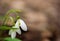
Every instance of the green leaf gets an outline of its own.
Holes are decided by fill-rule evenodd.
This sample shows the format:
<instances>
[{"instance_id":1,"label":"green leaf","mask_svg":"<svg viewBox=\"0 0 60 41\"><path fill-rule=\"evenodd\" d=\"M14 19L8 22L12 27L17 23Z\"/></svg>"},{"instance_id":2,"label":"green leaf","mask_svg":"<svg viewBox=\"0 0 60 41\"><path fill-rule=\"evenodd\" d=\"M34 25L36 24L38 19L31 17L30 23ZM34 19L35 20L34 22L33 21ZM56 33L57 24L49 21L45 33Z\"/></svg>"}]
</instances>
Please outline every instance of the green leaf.
<instances>
[{"instance_id":1,"label":"green leaf","mask_svg":"<svg viewBox=\"0 0 60 41\"><path fill-rule=\"evenodd\" d=\"M13 29L13 30L18 28L13 28L8 26L2 25L4 26L0 26L0 30L8 30Z\"/></svg>"},{"instance_id":2,"label":"green leaf","mask_svg":"<svg viewBox=\"0 0 60 41\"><path fill-rule=\"evenodd\" d=\"M12 39L11 37L7 37L3 39L6 41L22 41L20 39L16 38Z\"/></svg>"},{"instance_id":3,"label":"green leaf","mask_svg":"<svg viewBox=\"0 0 60 41\"><path fill-rule=\"evenodd\" d=\"M11 28L12 27L4 26L0 26L0 30L10 30Z\"/></svg>"}]
</instances>

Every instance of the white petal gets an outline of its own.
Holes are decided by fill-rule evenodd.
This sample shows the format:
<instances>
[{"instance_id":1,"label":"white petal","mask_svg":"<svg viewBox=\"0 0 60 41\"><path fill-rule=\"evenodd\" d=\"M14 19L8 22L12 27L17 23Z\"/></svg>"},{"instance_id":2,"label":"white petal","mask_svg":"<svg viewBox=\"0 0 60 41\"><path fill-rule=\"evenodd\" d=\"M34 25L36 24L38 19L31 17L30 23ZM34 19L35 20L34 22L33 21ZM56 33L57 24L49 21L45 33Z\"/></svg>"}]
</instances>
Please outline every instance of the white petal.
<instances>
[{"instance_id":1,"label":"white petal","mask_svg":"<svg viewBox=\"0 0 60 41\"><path fill-rule=\"evenodd\" d=\"M22 30L27 31L27 26L23 20L21 18L20 21L20 25Z\"/></svg>"},{"instance_id":2,"label":"white petal","mask_svg":"<svg viewBox=\"0 0 60 41\"><path fill-rule=\"evenodd\" d=\"M11 34L13 31L14 30L10 30L9 33L10 36Z\"/></svg>"},{"instance_id":3,"label":"white petal","mask_svg":"<svg viewBox=\"0 0 60 41\"><path fill-rule=\"evenodd\" d=\"M19 20L17 20L17 21L14 28L19 28Z\"/></svg>"},{"instance_id":4,"label":"white petal","mask_svg":"<svg viewBox=\"0 0 60 41\"><path fill-rule=\"evenodd\" d=\"M21 34L21 30L19 29L18 28L16 32L19 34Z\"/></svg>"},{"instance_id":5,"label":"white petal","mask_svg":"<svg viewBox=\"0 0 60 41\"><path fill-rule=\"evenodd\" d=\"M13 32L12 31L11 36L12 39L16 37L16 32Z\"/></svg>"}]
</instances>

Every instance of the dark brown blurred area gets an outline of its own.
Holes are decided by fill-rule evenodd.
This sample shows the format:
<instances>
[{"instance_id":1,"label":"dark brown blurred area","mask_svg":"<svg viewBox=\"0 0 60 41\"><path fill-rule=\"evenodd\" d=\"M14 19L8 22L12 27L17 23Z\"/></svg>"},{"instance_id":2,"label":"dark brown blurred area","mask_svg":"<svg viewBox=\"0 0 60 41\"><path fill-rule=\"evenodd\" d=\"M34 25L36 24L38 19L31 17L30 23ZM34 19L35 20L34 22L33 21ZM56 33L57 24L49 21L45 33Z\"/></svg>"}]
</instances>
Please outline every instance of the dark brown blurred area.
<instances>
[{"instance_id":1,"label":"dark brown blurred area","mask_svg":"<svg viewBox=\"0 0 60 41\"><path fill-rule=\"evenodd\" d=\"M17 33L17 38L21 39L20 38L23 40L21 41L60 41L60 0L0 0L0 16L4 16L8 10L13 9L18 9L24 11L19 14L20 17L22 17L20 18L24 20L27 25L28 29L28 31L26 32L22 31L22 35L18 35ZM5 30L2 35L1 33L1 36L5 37L9 35L8 34ZM1 19L0 24L2 24L2 20ZM9 21L9 23L10 23L10 22Z\"/></svg>"}]
</instances>

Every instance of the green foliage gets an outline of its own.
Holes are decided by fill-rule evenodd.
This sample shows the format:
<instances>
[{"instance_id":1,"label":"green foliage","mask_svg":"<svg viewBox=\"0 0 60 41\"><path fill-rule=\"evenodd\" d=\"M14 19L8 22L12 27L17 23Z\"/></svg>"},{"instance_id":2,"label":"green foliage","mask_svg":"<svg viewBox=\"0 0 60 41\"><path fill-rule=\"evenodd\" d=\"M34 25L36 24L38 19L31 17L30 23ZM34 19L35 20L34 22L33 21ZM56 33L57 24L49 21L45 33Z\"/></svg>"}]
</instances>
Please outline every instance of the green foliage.
<instances>
[{"instance_id":1,"label":"green foliage","mask_svg":"<svg viewBox=\"0 0 60 41\"><path fill-rule=\"evenodd\" d=\"M23 12L21 10L18 10L18 9L12 9L8 11L7 12L4 18L4 23L3 24L6 22L7 19L12 20L15 22L16 20L20 18L18 14L19 12ZM15 17L15 21L13 17L9 16L9 14L12 14L13 13L17 16ZM10 17L11 17L11 18ZM12 18L12 19L11 19Z\"/></svg>"},{"instance_id":2,"label":"green foliage","mask_svg":"<svg viewBox=\"0 0 60 41\"><path fill-rule=\"evenodd\" d=\"M22 41L19 39L15 38L13 39L9 37L4 38L5 41Z\"/></svg>"},{"instance_id":3,"label":"green foliage","mask_svg":"<svg viewBox=\"0 0 60 41\"><path fill-rule=\"evenodd\" d=\"M0 30L7 30L14 29L8 26L6 26L8 21L9 23L10 21L10 23L14 25L15 23L15 21L13 17L9 16L9 14L12 14L14 12L15 13L17 17L15 18L16 20L20 18L18 14L18 12L23 12L21 10L15 9L11 9L8 11L7 12L4 18L3 19L3 24L4 25L0 26ZM13 23L11 23L11 22L12 22Z\"/></svg>"},{"instance_id":4,"label":"green foliage","mask_svg":"<svg viewBox=\"0 0 60 41\"><path fill-rule=\"evenodd\" d=\"M14 28L4 25L2 26L0 26L0 30L8 30L13 29L14 30L18 28Z\"/></svg>"},{"instance_id":5,"label":"green foliage","mask_svg":"<svg viewBox=\"0 0 60 41\"><path fill-rule=\"evenodd\" d=\"M0 30L10 30L11 28L12 27L4 26L0 26Z\"/></svg>"},{"instance_id":6,"label":"green foliage","mask_svg":"<svg viewBox=\"0 0 60 41\"><path fill-rule=\"evenodd\" d=\"M21 10L13 9L12 9L8 11L7 12L4 18L3 18L3 25L1 25L0 28L0 30L7 30L14 29L14 30L18 28L12 28L12 25L11 27L6 25L4 25L5 24L8 22L12 23L9 21L12 21L14 25L15 21L14 18L8 15L14 13L16 14L16 19L15 17L16 20L20 18L18 14L18 13L23 12ZM21 40L16 38L12 39L11 37L8 37L4 38L4 41L21 41Z\"/></svg>"},{"instance_id":7,"label":"green foliage","mask_svg":"<svg viewBox=\"0 0 60 41\"><path fill-rule=\"evenodd\" d=\"M6 13L8 15L14 12L16 15L19 15L17 14L23 11L16 9L12 9L10 10Z\"/></svg>"}]
</instances>

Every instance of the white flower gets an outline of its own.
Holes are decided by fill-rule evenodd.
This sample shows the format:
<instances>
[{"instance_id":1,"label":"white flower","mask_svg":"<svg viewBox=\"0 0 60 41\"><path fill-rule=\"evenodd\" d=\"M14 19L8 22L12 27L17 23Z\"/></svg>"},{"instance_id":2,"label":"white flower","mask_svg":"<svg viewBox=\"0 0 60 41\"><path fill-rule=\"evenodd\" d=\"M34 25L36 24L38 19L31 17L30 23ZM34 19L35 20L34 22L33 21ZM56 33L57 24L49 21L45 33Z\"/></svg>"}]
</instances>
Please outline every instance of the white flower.
<instances>
[{"instance_id":1,"label":"white flower","mask_svg":"<svg viewBox=\"0 0 60 41\"><path fill-rule=\"evenodd\" d=\"M15 25L16 26L11 27L14 28L9 31L9 36L10 34L12 39L16 37L16 33L21 34L21 31L19 27L21 27L22 30L27 31L27 26L23 20L22 19L18 19Z\"/></svg>"}]
</instances>

